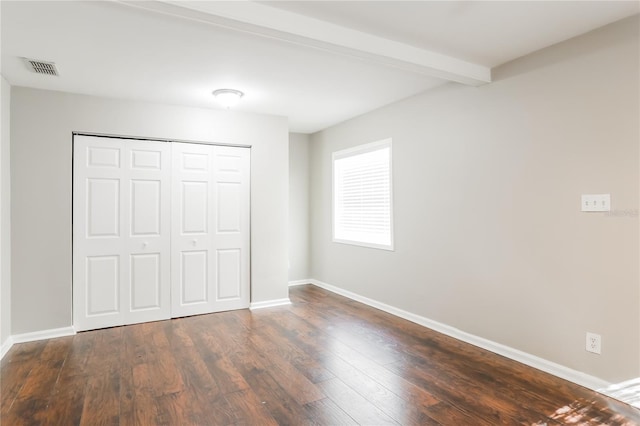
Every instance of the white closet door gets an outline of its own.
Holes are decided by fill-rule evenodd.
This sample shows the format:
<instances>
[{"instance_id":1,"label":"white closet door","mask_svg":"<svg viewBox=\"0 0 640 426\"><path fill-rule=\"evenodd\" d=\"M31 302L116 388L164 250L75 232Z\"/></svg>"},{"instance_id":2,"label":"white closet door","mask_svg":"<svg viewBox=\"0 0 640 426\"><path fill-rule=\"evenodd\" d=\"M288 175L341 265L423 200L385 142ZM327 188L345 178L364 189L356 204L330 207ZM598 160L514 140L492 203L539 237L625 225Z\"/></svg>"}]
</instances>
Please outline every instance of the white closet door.
<instances>
[{"instance_id":1,"label":"white closet door","mask_svg":"<svg viewBox=\"0 0 640 426\"><path fill-rule=\"evenodd\" d=\"M74 141L73 268L73 305L75 326L79 331L170 318L170 165L170 143L85 136L75 136Z\"/></svg>"},{"instance_id":2,"label":"white closet door","mask_svg":"<svg viewBox=\"0 0 640 426\"><path fill-rule=\"evenodd\" d=\"M172 316L176 317L235 309L247 308L249 304L249 220L250 151L246 148L242 148L180 143L172 143L173 170L172 199Z\"/></svg>"}]
</instances>

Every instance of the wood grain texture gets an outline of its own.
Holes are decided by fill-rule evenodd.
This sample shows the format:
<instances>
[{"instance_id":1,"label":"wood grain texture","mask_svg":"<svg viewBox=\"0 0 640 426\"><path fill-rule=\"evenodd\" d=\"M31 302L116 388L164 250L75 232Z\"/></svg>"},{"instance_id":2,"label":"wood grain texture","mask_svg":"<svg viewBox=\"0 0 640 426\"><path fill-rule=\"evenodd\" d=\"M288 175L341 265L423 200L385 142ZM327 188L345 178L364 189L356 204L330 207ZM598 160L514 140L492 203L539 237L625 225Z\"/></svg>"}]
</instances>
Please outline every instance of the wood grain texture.
<instances>
[{"instance_id":1,"label":"wood grain texture","mask_svg":"<svg viewBox=\"0 0 640 426\"><path fill-rule=\"evenodd\" d=\"M80 333L76 336L15 345L2 360L0 387L1 425L344 425L356 424L445 425L546 425L575 424L640 425L640 412L632 407L537 370L313 286L291 288L292 305L255 311L241 310Z\"/></svg>"}]
</instances>

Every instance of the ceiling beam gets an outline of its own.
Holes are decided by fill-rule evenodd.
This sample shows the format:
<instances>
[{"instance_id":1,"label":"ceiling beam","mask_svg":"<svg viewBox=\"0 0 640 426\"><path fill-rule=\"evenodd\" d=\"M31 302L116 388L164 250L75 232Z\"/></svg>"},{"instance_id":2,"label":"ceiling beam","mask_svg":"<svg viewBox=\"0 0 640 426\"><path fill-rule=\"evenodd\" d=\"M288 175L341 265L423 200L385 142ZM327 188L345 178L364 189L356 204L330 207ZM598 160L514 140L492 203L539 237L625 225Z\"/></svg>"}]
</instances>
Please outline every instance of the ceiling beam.
<instances>
[{"instance_id":1,"label":"ceiling beam","mask_svg":"<svg viewBox=\"0 0 640 426\"><path fill-rule=\"evenodd\" d=\"M153 11L203 22L234 30L340 54L468 85L477 86L491 82L491 69L487 67L370 34L251 1L220 2L216 1L162 1L146 2L122 0L124 4Z\"/></svg>"}]
</instances>

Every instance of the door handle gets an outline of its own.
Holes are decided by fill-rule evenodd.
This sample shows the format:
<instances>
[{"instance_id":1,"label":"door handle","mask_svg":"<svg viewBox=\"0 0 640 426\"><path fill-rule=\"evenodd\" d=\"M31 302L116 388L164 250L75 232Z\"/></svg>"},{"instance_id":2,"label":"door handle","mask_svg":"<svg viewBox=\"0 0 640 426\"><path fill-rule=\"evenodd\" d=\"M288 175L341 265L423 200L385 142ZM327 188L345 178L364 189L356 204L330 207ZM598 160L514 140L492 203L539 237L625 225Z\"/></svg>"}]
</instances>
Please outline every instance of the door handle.
<instances>
[{"instance_id":1,"label":"door handle","mask_svg":"<svg viewBox=\"0 0 640 426\"><path fill-rule=\"evenodd\" d=\"M148 242L143 242L143 248L146 248L148 246Z\"/></svg>"},{"instance_id":2,"label":"door handle","mask_svg":"<svg viewBox=\"0 0 640 426\"><path fill-rule=\"evenodd\" d=\"M194 240L193 238L192 243L194 246L197 244L197 240L195 239Z\"/></svg>"}]
</instances>

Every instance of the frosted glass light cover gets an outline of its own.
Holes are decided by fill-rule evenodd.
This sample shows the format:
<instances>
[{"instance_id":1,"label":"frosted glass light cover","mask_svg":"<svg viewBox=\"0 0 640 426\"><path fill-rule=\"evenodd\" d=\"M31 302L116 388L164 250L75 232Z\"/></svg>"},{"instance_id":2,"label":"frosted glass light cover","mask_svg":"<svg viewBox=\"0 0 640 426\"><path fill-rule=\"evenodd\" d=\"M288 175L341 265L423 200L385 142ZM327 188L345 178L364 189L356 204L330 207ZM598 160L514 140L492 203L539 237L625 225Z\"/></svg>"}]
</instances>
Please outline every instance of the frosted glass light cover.
<instances>
[{"instance_id":1,"label":"frosted glass light cover","mask_svg":"<svg viewBox=\"0 0 640 426\"><path fill-rule=\"evenodd\" d=\"M213 92L213 94L216 100L224 109L229 109L236 106L239 102L241 98L244 94L240 91L232 89L220 89Z\"/></svg>"}]
</instances>

